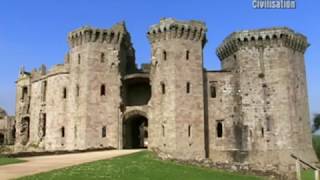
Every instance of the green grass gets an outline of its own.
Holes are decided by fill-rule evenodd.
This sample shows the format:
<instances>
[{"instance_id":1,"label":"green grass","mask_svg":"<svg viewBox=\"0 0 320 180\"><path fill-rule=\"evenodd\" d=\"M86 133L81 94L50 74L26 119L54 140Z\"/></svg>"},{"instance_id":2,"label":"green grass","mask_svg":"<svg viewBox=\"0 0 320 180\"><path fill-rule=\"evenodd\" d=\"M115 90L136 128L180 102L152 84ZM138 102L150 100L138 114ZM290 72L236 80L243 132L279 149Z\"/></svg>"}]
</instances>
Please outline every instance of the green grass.
<instances>
[{"instance_id":1,"label":"green grass","mask_svg":"<svg viewBox=\"0 0 320 180\"><path fill-rule=\"evenodd\" d=\"M71 167L26 177L19 178L23 180L71 180L69 179L82 180L98 179L109 180L210 180L257 180L262 178L250 176L246 176L235 173L231 173L207 168L202 168L195 166L183 165L168 161L163 161L156 159L152 153L145 151L142 152L122 157L115 158L108 160L103 160Z\"/></svg>"},{"instance_id":2,"label":"green grass","mask_svg":"<svg viewBox=\"0 0 320 180\"><path fill-rule=\"evenodd\" d=\"M17 163L24 162L24 161L19 159L6 157L1 155L0 156L0 166L3 165Z\"/></svg>"}]
</instances>

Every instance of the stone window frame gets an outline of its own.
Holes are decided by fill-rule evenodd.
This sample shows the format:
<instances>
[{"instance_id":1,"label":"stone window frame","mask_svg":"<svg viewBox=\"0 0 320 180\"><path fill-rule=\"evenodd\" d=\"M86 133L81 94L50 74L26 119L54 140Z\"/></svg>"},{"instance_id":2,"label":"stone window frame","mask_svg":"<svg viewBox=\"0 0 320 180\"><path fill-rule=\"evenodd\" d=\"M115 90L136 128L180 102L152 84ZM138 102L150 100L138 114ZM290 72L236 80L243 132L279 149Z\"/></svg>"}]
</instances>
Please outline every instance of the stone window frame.
<instances>
[{"instance_id":1,"label":"stone window frame","mask_svg":"<svg viewBox=\"0 0 320 180\"><path fill-rule=\"evenodd\" d=\"M185 59L188 60L190 59L190 50L186 50Z\"/></svg>"},{"instance_id":2,"label":"stone window frame","mask_svg":"<svg viewBox=\"0 0 320 180\"><path fill-rule=\"evenodd\" d=\"M21 89L22 94L21 97L21 101L23 102L27 99L28 95L28 92L29 90L27 86L22 86Z\"/></svg>"},{"instance_id":3,"label":"stone window frame","mask_svg":"<svg viewBox=\"0 0 320 180\"><path fill-rule=\"evenodd\" d=\"M188 137L191 138L192 136L192 125L190 123L188 126Z\"/></svg>"},{"instance_id":4,"label":"stone window frame","mask_svg":"<svg viewBox=\"0 0 320 180\"><path fill-rule=\"evenodd\" d=\"M81 56L80 52L77 56L78 65L82 64L81 63Z\"/></svg>"},{"instance_id":5,"label":"stone window frame","mask_svg":"<svg viewBox=\"0 0 320 180\"><path fill-rule=\"evenodd\" d=\"M161 90L161 94L164 94L162 95L166 94L166 86L164 82L160 82Z\"/></svg>"},{"instance_id":6,"label":"stone window frame","mask_svg":"<svg viewBox=\"0 0 320 180\"><path fill-rule=\"evenodd\" d=\"M63 87L63 97L62 95L63 99L67 99L67 87Z\"/></svg>"},{"instance_id":7,"label":"stone window frame","mask_svg":"<svg viewBox=\"0 0 320 180\"><path fill-rule=\"evenodd\" d=\"M64 138L65 138L65 127L63 125L60 130L61 134L61 137Z\"/></svg>"},{"instance_id":8,"label":"stone window frame","mask_svg":"<svg viewBox=\"0 0 320 180\"><path fill-rule=\"evenodd\" d=\"M100 89L100 96L106 96L106 86L103 82L103 84L101 84Z\"/></svg>"},{"instance_id":9,"label":"stone window frame","mask_svg":"<svg viewBox=\"0 0 320 180\"><path fill-rule=\"evenodd\" d=\"M217 90L217 86L218 82L216 81L210 81L209 84L209 94L210 92L209 96L212 100L213 99L217 98L217 93L218 95Z\"/></svg>"},{"instance_id":10,"label":"stone window frame","mask_svg":"<svg viewBox=\"0 0 320 180\"><path fill-rule=\"evenodd\" d=\"M101 136L102 138L106 138L107 136L107 131L106 126L103 126L102 129Z\"/></svg>"},{"instance_id":11,"label":"stone window frame","mask_svg":"<svg viewBox=\"0 0 320 180\"><path fill-rule=\"evenodd\" d=\"M105 63L105 53L103 52L101 52L100 57L100 63Z\"/></svg>"},{"instance_id":12,"label":"stone window frame","mask_svg":"<svg viewBox=\"0 0 320 180\"><path fill-rule=\"evenodd\" d=\"M187 80L186 87L186 93L189 94L191 93L191 83L188 81Z\"/></svg>"},{"instance_id":13,"label":"stone window frame","mask_svg":"<svg viewBox=\"0 0 320 180\"><path fill-rule=\"evenodd\" d=\"M223 139L224 137L224 120L222 119L218 119L220 120L216 120L216 125L215 130L216 128L216 138L219 139Z\"/></svg>"},{"instance_id":14,"label":"stone window frame","mask_svg":"<svg viewBox=\"0 0 320 180\"><path fill-rule=\"evenodd\" d=\"M165 62L168 58L168 54L166 50L163 50L162 53L162 58Z\"/></svg>"}]
</instances>

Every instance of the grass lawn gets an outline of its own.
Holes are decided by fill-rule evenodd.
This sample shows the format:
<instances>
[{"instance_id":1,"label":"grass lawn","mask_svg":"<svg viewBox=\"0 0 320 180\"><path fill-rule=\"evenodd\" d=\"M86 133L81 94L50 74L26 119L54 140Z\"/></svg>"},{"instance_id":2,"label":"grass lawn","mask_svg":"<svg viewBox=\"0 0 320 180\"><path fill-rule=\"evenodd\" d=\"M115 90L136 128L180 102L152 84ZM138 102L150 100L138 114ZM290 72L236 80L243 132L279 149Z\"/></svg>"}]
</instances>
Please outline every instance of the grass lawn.
<instances>
[{"instance_id":1,"label":"grass lawn","mask_svg":"<svg viewBox=\"0 0 320 180\"><path fill-rule=\"evenodd\" d=\"M23 162L25 161L14 158L11 158L0 155L0 166L3 165L17 163Z\"/></svg>"},{"instance_id":2,"label":"grass lawn","mask_svg":"<svg viewBox=\"0 0 320 180\"><path fill-rule=\"evenodd\" d=\"M26 177L19 179L28 180L35 180L33 179L42 180L71 180L69 179L82 180L98 179L109 180L210 180L257 180L262 178L250 176L246 176L234 173L225 172L223 171L197 167L195 166L181 165L174 162L166 161L162 161L155 158L153 154L147 151L143 151L138 153L126 156L114 158L109 160L103 160L71 167Z\"/></svg>"}]
</instances>

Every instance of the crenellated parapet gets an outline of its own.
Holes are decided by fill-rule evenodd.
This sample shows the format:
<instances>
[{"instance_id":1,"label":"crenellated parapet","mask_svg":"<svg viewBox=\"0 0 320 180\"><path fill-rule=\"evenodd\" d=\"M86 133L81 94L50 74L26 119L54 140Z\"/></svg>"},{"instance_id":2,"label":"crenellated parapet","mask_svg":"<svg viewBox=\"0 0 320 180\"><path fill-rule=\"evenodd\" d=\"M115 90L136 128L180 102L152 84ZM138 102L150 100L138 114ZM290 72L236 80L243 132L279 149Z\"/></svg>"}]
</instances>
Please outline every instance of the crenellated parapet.
<instances>
[{"instance_id":1,"label":"crenellated parapet","mask_svg":"<svg viewBox=\"0 0 320 180\"><path fill-rule=\"evenodd\" d=\"M109 29L100 29L87 26L81 28L69 33L68 37L68 41L71 48L72 48L83 45L83 44L88 43L94 42L96 43L119 44L123 42L124 39L126 44L127 43L131 44L130 41L130 36L126 29L124 22L120 22Z\"/></svg>"},{"instance_id":2,"label":"crenellated parapet","mask_svg":"<svg viewBox=\"0 0 320 180\"><path fill-rule=\"evenodd\" d=\"M221 45L217 48L216 52L220 60L222 60L238 51L242 47L257 47L280 46L284 46L292 49L299 52L304 53L306 49L309 45L305 36L301 34L297 33L290 29L285 27L279 27L281 28L259 29L258 30L242 31L233 33L225 39Z\"/></svg>"},{"instance_id":3,"label":"crenellated parapet","mask_svg":"<svg viewBox=\"0 0 320 180\"><path fill-rule=\"evenodd\" d=\"M198 21L190 20L192 21L178 21L174 19L170 18L164 18L166 19L161 19L159 24L158 24L151 26L147 34L148 38L151 43L158 41L173 39L182 39L196 41L201 41L204 45L206 42L206 33L207 29L205 23Z\"/></svg>"}]
</instances>

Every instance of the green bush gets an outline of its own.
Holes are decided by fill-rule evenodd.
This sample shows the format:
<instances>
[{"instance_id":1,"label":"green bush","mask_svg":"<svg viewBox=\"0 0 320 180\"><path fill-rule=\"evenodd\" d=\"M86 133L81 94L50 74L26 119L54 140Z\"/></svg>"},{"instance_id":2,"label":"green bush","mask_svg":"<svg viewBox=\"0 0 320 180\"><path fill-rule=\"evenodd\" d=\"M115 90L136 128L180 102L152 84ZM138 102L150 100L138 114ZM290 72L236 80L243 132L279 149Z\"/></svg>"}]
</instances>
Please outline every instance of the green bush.
<instances>
[{"instance_id":1,"label":"green bush","mask_svg":"<svg viewBox=\"0 0 320 180\"><path fill-rule=\"evenodd\" d=\"M313 146L315 151L318 158L319 160L320 158L320 135L313 135L313 140L312 138L313 144Z\"/></svg>"}]
</instances>

